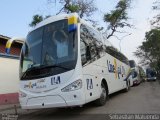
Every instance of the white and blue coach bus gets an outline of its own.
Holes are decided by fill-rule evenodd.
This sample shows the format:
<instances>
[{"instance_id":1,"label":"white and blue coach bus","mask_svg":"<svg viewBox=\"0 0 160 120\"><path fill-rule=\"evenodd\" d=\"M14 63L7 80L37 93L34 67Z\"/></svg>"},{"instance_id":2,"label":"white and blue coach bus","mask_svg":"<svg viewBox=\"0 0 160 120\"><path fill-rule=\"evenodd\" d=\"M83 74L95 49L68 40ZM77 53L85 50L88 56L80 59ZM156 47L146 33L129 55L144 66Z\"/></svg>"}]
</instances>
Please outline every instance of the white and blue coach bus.
<instances>
[{"instance_id":1,"label":"white and blue coach bus","mask_svg":"<svg viewBox=\"0 0 160 120\"><path fill-rule=\"evenodd\" d=\"M70 14L60 15L54 16L47 19L38 24L28 35L22 48L20 60L20 87L19 98L22 109L30 109L45 108L58 107L81 106L89 102L94 101L99 105L105 105L108 95L120 90L124 89L125 91L129 91L129 81L125 79L127 76L130 69L129 65L128 60L123 54L119 52L105 40L101 33L95 30L92 26L88 25L85 21L79 18L77 14L73 13L74 14Z\"/></svg>"}]
</instances>

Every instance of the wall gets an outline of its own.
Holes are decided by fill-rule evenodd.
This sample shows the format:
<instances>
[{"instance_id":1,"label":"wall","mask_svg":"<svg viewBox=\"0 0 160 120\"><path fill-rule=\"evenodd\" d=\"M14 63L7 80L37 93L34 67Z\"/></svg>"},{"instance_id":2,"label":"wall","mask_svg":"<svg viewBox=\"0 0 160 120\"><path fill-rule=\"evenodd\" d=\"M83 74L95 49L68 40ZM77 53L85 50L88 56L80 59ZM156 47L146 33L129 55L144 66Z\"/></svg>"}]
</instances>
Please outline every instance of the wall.
<instances>
[{"instance_id":1,"label":"wall","mask_svg":"<svg viewBox=\"0 0 160 120\"><path fill-rule=\"evenodd\" d=\"M19 73L19 60L17 59L6 58L0 57L0 68L3 68L0 71L0 81L1 79L0 84L1 82L0 86L1 90L0 88L0 94L3 93L17 92L18 90Z\"/></svg>"},{"instance_id":2,"label":"wall","mask_svg":"<svg viewBox=\"0 0 160 120\"><path fill-rule=\"evenodd\" d=\"M11 46L10 55L6 55L5 52L5 47L7 42L10 38L9 37L5 37L0 35L0 105L9 104L14 104L19 102L18 98L19 84L19 55L21 50L22 44L23 43L13 42Z\"/></svg>"},{"instance_id":3,"label":"wall","mask_svg":"<svg viewBox=\"0 0 160 120\"><path fill-rule=\"evenodd\" d=\"M19 83L19 61L18 57L13 57L0 54L0 104L5 104L18 103L18 93L19 85L18 87Z\"/></svg>"}]
</instances>

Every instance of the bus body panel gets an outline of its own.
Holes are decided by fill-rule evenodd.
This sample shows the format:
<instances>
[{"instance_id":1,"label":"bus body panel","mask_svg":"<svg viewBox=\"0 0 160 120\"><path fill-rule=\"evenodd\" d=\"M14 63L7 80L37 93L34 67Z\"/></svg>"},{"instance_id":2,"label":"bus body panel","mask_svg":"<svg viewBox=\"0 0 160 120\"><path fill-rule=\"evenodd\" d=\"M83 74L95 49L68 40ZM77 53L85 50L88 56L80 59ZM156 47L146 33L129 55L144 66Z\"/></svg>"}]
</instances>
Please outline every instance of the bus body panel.
<instances>
[{"instance_id":1,"label":"bus body panel","mask_svg":"<svg viewBox=\"0 0 160 120\"><path fill-rule=\"evenodd\" d=\"M116 59L117 64L117 68L118 67L122 69L123 66L124 70L124 71L120 73L121 72L117 73L109 72L109 67L107 63L107 59L110 63L110 64L114 64L114 62L115 58L114 58L108 54L105 55L105 56L92 63L88 65L83 68L83 74L86 84L85 92L86 96L86 102L90 102L91 101L99 98L100 96L101 91L100 87L101 85L102 79L105 79L108 85L109 93L110 94L123 89L126 87L126 81L124 81L124 80L127 75L128 70L129 72L129 67L120 61Z\"/></svg>"}]
</instances>

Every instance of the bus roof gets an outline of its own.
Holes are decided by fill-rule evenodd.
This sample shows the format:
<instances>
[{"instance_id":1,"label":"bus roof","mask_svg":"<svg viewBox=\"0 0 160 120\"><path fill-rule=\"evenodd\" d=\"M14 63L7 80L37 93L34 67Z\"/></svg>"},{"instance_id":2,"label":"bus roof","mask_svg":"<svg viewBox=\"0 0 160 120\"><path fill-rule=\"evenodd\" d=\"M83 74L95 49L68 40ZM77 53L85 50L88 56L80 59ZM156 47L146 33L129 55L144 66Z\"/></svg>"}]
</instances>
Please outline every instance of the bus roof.
<instances>
[{"instance_id":1,"label":"bus roof","mask_svg":"<svg viewBox=\"0 0 160 120\"><path fill-rule=\"evenodd\" d=\"M65 19L67 19L72 16L76 16L78 18L78 22L82 23L94 29L96 29L86 21L83 19L81 19L77 13L72 13L70 14L61 14L53 16L50 17L37 24L30 32L43 26L51 23L54 22Z\"/></svg>"},{"instance_id":2,"label":"bus roof","mask_svg":"<svg viewBox=\"0 0 160 120\"><path fill-rule=\"evenodd\" d=\"M36 25L30 32L43 26L51 23L57 21L61 20L66 19L71 16L76 16L79 20L78 14L76 13L73 13L69 14L63 14L52 16L44 20Z\"/></svg>"}]
</instances>

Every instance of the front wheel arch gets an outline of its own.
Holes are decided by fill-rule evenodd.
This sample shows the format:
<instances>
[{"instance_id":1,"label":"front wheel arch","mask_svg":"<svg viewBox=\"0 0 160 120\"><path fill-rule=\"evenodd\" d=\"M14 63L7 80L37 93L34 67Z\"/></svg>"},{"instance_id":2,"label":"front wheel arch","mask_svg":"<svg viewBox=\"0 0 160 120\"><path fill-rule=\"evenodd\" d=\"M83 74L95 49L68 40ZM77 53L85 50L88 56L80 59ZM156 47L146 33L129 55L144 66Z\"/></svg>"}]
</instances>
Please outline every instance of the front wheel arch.
<instances>
[{"instance_id":1,"label":"front wheel arch","mask_svg":"<svg viewBox=\"0 0 160 120\"><path fill-rule=\"evenodd\" d=\"M109 93L109 91L107 81L104 79L102 79L101 84L103 83L105 86L107 93L108 95Z\"/></svg>"},{"instance_id":2,"label":"front wheel arch","mask_svg":"<svg viewBox=\"0 0 160 120\"><path fill-rule=\"evenodd\" d=\"M102 92L100 93L100 97L95 101L96 105L101 106L105 105L106 101L108 100L109 97L108 97L108 93L110 93L108 92L108 85L105 79L104 79L101 81L101 85L100 85L102 90ZM104 93L103 90L105 90L106 95L104 95ZM105 96L105 100L104 100L104 96ZM104 89L103 88L104 88ZM102 94L103 94L103 95Z\"/></svg>"}]
</instances>

